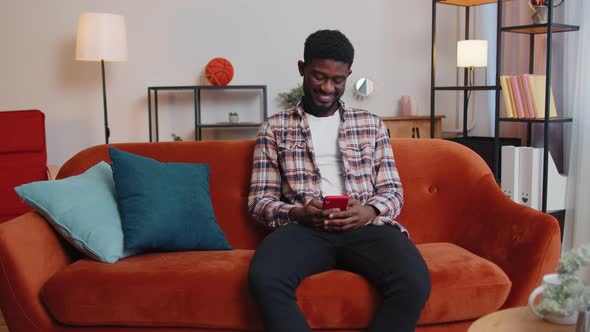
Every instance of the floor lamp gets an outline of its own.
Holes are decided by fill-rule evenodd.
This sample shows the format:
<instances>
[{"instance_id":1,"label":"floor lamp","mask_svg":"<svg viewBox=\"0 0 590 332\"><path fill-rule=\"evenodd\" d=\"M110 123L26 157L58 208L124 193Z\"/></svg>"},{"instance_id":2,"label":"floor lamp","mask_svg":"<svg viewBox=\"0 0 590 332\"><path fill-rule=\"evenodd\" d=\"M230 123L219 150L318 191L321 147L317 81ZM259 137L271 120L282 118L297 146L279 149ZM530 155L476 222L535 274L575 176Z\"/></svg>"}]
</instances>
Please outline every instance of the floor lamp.
<instances>
[{"instance_id":1,"label":"floor lamp","mask_svg":"<svg viewBox=\"0 0 590 332\"><path fill-rule=\"evenodd\" d=\"M104 116L105 142L109 143L110 130L108 126L107 106L104 61L116 62L127 61L128 54L127 45L126 29L124 16L120 15L104 13L82 13L79 17L78 24L76 50L76 60L85 61L101 61Z\"/></svg>"}]
</instances>

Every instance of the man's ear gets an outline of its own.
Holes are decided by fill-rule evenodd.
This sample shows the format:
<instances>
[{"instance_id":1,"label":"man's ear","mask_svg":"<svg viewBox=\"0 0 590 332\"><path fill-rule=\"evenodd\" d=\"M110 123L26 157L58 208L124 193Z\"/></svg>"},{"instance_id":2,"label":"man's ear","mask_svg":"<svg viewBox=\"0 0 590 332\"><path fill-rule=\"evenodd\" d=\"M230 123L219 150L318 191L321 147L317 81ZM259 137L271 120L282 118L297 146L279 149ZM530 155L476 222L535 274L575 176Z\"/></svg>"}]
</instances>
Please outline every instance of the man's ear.
<instances>
[{"instance_id":1,"label":"man's ear","mask_svg":"<svg viewBox=\"0 0 590 332\"><path fill-rule=\"evenodd\" d=\"M301 76L303 77L304 75L304 71L305 63L301 60L299 60L298 63L298 67L300 75Z\"/></svg>"}]
</instances>

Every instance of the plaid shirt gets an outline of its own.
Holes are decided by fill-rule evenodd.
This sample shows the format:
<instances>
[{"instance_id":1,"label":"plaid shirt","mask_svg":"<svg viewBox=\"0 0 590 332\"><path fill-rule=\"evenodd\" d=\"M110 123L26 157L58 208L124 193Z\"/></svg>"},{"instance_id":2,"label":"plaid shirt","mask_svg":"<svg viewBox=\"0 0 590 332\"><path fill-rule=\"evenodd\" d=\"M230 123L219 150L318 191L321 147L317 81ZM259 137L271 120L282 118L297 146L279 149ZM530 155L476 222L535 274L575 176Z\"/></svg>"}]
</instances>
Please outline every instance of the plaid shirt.
<instances>
[{"instance_id":1,"label":"plaid shirt","mask_svg":"<svg viewBox=\"0 0 590 332\"><path fill-rule=\"evenodd\" d=\"M315 157L311 134L304 108L300 104L293 109L275 114L262 124L257 135L248 203L249 210L253 217L272 228L276 228L290 222L288 214L291 209L298 206L302 207L314 198L322 200L321 179ZM390 224L399 227L404 233L406 229L393 219L400 214L403 203L403 192L396 166L386 127L379 117L363 110L348 108L340 101L340 110L341 122L338 141L342 157L346 195L366 205L372 205L381 213L369 222L376 225Z\"/></svg>"}]
</instances>

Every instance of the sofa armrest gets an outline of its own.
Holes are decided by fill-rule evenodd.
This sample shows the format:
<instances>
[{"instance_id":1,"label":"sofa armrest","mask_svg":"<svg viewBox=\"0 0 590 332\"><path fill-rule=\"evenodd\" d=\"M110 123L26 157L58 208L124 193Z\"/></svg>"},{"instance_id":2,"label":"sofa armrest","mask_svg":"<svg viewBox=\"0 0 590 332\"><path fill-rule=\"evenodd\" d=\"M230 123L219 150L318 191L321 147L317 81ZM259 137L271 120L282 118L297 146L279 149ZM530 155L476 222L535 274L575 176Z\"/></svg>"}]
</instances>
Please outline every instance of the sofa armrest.
<instances>
[{"instance_id":1,"label":"sofa armrest","mask_svg":"<svg viewBox=\"0 0 590 332\"><path fill-rule=\"evenodd\" d=\"M469 195L470 199L463 214L464 218L462 225L458 225L455 242L464 248L476 254L497 264L508 276L512 282L512 289L503 307L510 307L526 305L530 292L540 283L543 275L555 271L560 257L560 229L557 220L552 216L514 202L501 191L492 175L488 174L481 178L478 184Z\"/></svg>"},{"instance_id":2,"label":"sofa armrest","mask_svg":"<svg viewBox=\"0 0 590 332\"><path fill-rule=\"evenodd\" d=\"M52 331L52 320L48 315L43 306L40 299L41 289L49 278L72 262L64 246L46 221L37 212L31 212L4 223L0 225L0 305L11 332L40 331Z\"/></svg>"}]
</instances>

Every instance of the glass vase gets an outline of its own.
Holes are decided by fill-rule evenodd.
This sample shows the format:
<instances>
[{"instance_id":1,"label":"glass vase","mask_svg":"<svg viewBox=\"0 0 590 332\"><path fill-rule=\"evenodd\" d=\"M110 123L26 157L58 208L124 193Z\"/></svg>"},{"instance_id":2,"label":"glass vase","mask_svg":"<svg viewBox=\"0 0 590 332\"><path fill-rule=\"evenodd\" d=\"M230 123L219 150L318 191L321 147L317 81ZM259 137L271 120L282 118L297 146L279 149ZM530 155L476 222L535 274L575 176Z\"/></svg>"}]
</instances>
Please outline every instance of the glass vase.
<instances>
[{"instance_id":1,"label":"glass vase","mask_svg":"<svg viewBox=\"0 0 590 332\"><path fill-rule=\"evenodd\" d=\"M544 5L540 6L533 6L533 12L531 16L532 23L535 24L543 24L547 23L547 21L548 7Z\"/></svg>"}]
</instances>

